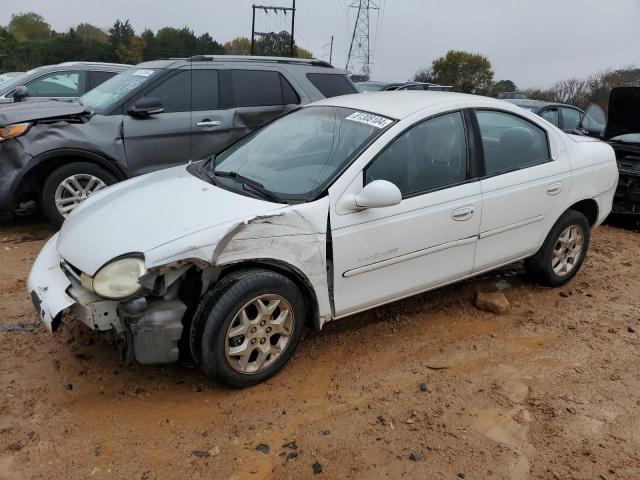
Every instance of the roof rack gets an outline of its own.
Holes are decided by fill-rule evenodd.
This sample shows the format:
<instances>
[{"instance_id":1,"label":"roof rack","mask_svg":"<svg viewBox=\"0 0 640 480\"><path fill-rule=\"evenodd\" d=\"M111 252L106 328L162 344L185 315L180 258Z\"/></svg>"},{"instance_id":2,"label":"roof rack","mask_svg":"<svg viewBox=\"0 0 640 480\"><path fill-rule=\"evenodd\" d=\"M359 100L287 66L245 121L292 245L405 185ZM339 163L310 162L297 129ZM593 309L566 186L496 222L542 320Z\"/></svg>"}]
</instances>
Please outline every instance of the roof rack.
<instances>
[{"instance_id":1,"label":"roof rack","mask_svg":"<svg viewBox=\"0 0 640 480\"><path fill-rule=\"evenodd\" d=\"M192 62L215 61L260 62L264 62L286 64L301 64L329 68L334 68L329 62L316 59L305 59L289 57L254 56L240 55L196 55L183 60Z\"/></svg>"}]
</instances>

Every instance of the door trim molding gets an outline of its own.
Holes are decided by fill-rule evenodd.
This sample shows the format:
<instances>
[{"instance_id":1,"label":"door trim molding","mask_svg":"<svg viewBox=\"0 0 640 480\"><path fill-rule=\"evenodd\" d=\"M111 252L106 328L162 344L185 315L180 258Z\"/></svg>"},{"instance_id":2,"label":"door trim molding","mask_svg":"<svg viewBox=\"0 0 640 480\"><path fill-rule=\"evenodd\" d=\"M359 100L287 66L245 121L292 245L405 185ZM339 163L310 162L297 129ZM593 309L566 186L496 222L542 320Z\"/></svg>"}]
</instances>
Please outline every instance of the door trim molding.
<instances>
[{"instance_id":1,"label":"door trim molding","mask_svg":"<svg viewBox=\"0 0 640 480\"><path fill-rule=\"evenodd\" d=\"M525 220L484 232L481 232L479 238L482 239L503 233L507 231L526 226L535 223L539 222L545 219L545 215L539 215L526 220Z\"/></svg>"},{"instance_id":2,"label":"door trim molding","mask_svg":"<svg viewBox=\"0 0 640 480\"><path fill-rule=\"evenodd\" d=\"M406 261L459 246L467 245L476 242L478 238L477 236L473 236L465 238L423 249L384 260L349 270L343 272L342 277L347 278L360 274L368 272Z\"/></svg>"}]
</instances>

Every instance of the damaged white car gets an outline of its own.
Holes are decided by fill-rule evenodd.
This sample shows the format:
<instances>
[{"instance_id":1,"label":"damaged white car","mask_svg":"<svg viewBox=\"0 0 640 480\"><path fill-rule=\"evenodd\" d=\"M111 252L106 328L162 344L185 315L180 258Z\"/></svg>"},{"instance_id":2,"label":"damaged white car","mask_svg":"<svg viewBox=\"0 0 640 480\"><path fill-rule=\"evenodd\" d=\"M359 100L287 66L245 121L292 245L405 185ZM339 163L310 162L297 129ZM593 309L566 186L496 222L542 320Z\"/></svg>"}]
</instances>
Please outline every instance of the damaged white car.
<instances>
[{"instance_id":1,"label":"damaged white car","mask_svg":"<svg viewBox=\"0 0 640 480\"><path fill-rule=\"evenodd\" d=\"M569 136L536 115L499 100L453 93L408 91L342 96L311 104L268 125L210 159L137 177L106 189L82 203L44 247L32 269L27 288L47 328L55 331L64 320L77 318L94 330L115 334L126 360L149 364L177 361L180 354L191 355L206 373L237 387L264 381L284 366L295 350L305 325L318 330L327 322L485 272L522 259L534 278L546 285L561 286L577 273L587 253L590 231L609 215L618 177L614 151L607 144L587 138Z\"/></svg>"}]
</instances>

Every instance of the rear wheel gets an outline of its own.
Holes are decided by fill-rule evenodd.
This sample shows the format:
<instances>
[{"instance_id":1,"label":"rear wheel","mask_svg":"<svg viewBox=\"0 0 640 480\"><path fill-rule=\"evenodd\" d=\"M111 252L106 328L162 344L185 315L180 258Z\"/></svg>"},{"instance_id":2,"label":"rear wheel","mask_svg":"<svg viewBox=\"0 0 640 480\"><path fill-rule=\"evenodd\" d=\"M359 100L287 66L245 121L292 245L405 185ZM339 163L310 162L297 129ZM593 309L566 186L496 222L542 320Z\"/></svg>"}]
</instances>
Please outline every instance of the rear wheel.
<instances>
[{"instance_id":1,"label":"rear wheel","mask_svg":"<svg viewBox=\"0 0 640 480\"><path fill-rule=\"evenodd\" d=\"M537 281L547 286L556 287L564 285L578 272L586 256L590 239L589 223L586 217L578 211L568 210L558 220L551 230L541 248L536 254L525 261L525 267L528 273Z\"/></svg>"},{"instance_id":2,"label":"rear wheel","mask_svg":"<svg viewBox=\"0 0 640 480\"><path fill-rule=\"evenodd\" d=\"M232 274L220 282L204 300L193 322L191 336L191 347L193 356L207 375L216 377L233 386L244 387L264 381L282 368L292 355L299 342L304 324L305 308L303 296L295 284L287 276L268 270L253 269Z\"/></svg>"},{"instance_id":3,"label":"rear wheel","mask_svg":"<svg viewBox=\"0 0 640 480\"><path fill-rule=\"evenodd\" d=\"M56 227L60 227L64 220L80 203L93 194L109 185L117 182L116 177L102 168L94 164L86 162L78 162L65 165L52 172L46 179L43 187L41 203L43 211L49 221Z\"/></svg>"}]
</instances>

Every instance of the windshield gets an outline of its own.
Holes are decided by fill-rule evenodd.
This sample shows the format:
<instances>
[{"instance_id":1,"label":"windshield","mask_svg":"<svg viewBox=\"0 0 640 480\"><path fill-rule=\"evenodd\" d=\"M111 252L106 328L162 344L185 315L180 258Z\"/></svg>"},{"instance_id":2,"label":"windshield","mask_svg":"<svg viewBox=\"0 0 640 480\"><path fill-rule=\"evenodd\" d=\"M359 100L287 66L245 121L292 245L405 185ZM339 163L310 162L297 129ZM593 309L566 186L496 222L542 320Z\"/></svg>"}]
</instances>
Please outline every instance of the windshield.
<instances>
[{"instance_id":1,"label":"windshield","mask_svg":"<svg viewBox=\"0 0 640 480\"><path fill-rule=\"evenodd\" d=\"M585 129L595 131L603 131L606 125L606 115L603 109L599 106L595 104L591 104L587 109L582 118L582 127Z\"/></svg>"},{"instance_id":2,"label":"windshield","mask_svg":"<svg viewBox=\"0 0 640 480\"><path fill-rule=\"evenodd\" d=\"M371 141L394 122L381 116L346 108L319 106L304 108L282 118L248 136L220 154L207 167L211 174L215 163L216 182L223 177L225 182L229 181L229 173L237 174L236 181L242 183L240 176L260 185L265 190L282 200L311 200L329 182Z\"/></svg>"},{"instance_id":3,"label":"windshield","mask_svg":"<svg viewBox=\"0 0 640 480\"><path fill-rule=\"evenodd\" d=\"M12 90L17 86L21 85L26 78L38 69L35 69L28 72L22 73L14 77L10 77L9 79L5 79L4 81L0 81L0 87L3 92L8 92Z\"/></svg>"},{"instance_id":4,"label":"windshield","mask_svg":"<svg viewBox=\"0 0 640 480\"><path fill-rule=\"evenodd\" d=\"M133 68L122 72L101 84L81 97L80 100L87 110L99 113L105 110L123 98L129 93L143 84L147 82L156 75L159 70L155 69L139 69Z\"/></svg>"},{"instance_id":5,"label":"windshield","mask_svg":"<svg viewBox=\"0 0 640 480\"><path fill-rule=\"evenodd\" d=\"M382 91L386 86L385 84L373 83L357 83L355 84L359 92L365 92Z\"/></svg>"}]
</instances>

